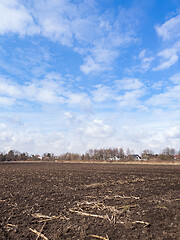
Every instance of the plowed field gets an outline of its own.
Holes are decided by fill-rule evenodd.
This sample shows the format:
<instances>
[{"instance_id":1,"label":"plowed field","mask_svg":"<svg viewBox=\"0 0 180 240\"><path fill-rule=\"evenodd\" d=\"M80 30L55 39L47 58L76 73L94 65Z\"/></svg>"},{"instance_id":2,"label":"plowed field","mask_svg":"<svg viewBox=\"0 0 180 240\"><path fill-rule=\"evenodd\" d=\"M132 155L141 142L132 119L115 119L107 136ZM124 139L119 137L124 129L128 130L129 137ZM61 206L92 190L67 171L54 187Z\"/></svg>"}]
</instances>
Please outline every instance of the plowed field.
<instances>
[{"instance_id":1,"label":"plowed field","mask_svg":"<svg viewBox=\"0 0 180 240\"><path fill-rule=\"evenodd\" d=\"M67 239L82 239L86 240L93 239L105 239L115 240L140 239L144 240L149 239L174 239L179 239L180 235L180 187L179 183L180 177L180 166L146 165L95 164L35 163L10 163L6 164L0 164L0 240L16 239L20 240L29 239L33 240L42 239L46 240Z\"/></svg>"}]
</instances>

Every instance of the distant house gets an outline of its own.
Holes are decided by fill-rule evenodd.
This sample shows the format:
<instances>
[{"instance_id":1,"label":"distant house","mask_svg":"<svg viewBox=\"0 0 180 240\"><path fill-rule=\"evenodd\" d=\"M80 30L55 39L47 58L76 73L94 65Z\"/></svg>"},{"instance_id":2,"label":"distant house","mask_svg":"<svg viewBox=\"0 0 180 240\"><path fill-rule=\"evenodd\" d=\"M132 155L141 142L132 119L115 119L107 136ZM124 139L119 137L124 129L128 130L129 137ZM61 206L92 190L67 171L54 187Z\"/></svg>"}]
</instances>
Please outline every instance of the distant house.
<instances>
[{"instance_id":1,"label":"distant house","mask_svg":"<svg viewBox=\"0 0 180 240\"><path fill-rule=\"evenodd\" d=\"M138 154L135 154L131 155L134 160L142 160L142 159Z\"/></svg>"},{"instance_id":2,"label":"distant house","mask_svg":"<svg viewBox=\"0 0 180 240\"><path fill-rule=\"evenodd\" d=\"M119 161L121 159L119 157L115 156L114 157L110 157L106 160L111 161Z\"/></svg>"},{"instance_id":3,"label":"distant house","mask_svg":"<svg viewBox=\"0 0 180 240\"><path fill-rule=\"evenodd\" d=\"M174 160L180 160L180 155L174 155Z\"/></svg>"},{"instance_id":4,"label":"distant house","mask_svg":"<svg viewBox=\"0 0 180 240\"><path fill-rule=\"evenodd\" d=\"M42 157L39 155L35 155L36 160L42 160Z\"/></svg>"}]
</instances>

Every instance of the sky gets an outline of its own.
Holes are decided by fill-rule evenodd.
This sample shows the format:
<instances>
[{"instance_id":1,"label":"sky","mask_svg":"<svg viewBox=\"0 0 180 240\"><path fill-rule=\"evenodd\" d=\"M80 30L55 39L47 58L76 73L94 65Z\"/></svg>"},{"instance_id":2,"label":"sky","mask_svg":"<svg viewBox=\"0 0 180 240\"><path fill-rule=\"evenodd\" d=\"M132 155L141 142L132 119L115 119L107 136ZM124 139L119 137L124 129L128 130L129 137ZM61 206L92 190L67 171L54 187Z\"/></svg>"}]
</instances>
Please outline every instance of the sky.
<instances>
[{"instance_id":1,"label":"sky","mask_svg":"<svg viewBox=\"0 0 180 240\"><path fill-rule=\"evenodd\" d=\"M59 154L68 152L83 153L92 148L103 148L116 147L125 149L129 148L140 154L143 149L150 149L157 153L161 152L165 147L172 147L179 151L180 147L180 4L179 0L105 0L101 1L89 0L0 0L0 151L6 152L12 149L33 154L41 154L48 152Z\"/></svg>"}]
</instances>

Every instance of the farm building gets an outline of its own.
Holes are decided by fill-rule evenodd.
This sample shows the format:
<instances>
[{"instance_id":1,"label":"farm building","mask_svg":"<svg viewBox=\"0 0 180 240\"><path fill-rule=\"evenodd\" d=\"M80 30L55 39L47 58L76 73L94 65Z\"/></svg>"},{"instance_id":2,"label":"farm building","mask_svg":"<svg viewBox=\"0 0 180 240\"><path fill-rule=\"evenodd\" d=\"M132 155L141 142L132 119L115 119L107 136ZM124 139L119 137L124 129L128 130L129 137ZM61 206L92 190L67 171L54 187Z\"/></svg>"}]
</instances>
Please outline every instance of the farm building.
<instances>
[{"instance_id":1,"label":"farm building","mask_svg":"<svg viewBox=\"0 0 180 240\"><path fill-rule=\"evenodd\" d=\"M121 158L120 158L116 156L112 157L110 157L106 160L111 161L120 161Z\"/></svg>"},{"instance_id":2,"label":"farm building","mask_svg":"<svg viewBox=\"0 0 180 240\"><path fill-rule=\"evenodd\" d=\"M180 160L180 155L174 155L174 160Z\"/></svg>"},{"instance_id":3,"label":"farm building","mask_svg":"<svg viewBox=\"0 0 180 240\"><path fill-rule=\"evenodd\" d=\"M142 160L142 158L137 154L133 154L132 157L134 160Z\"/></svg>"}]
</instances>

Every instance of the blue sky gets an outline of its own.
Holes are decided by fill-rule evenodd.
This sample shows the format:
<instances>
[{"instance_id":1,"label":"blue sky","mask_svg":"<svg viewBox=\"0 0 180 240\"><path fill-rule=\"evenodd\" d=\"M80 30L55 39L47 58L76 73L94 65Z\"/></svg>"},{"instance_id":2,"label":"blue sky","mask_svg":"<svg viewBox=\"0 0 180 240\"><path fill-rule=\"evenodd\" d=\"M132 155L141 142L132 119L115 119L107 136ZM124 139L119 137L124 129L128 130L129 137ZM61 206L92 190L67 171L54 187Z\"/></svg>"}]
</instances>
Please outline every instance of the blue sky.
<instances>
[{"instance_id":1,"label":"blue sky","mask_svg":"<svg viewBox=\"0 0 180 240\"><path fill-rule=\"evenodd\" d=\"M53 152L57 154L68 152L75 152L82 153L91 148L116 147L130 148L139 153L144 149L150 149L156 152L160 152L166 147L173 147L179 150L180 140L180 5L178 0L142 0L106 0L102 1L86 0L67 1L63 0L27 0L0 0L0 141L1 151L8 151L14 149L24 152L35 153Z\"/></svg>"}]
</instances>

